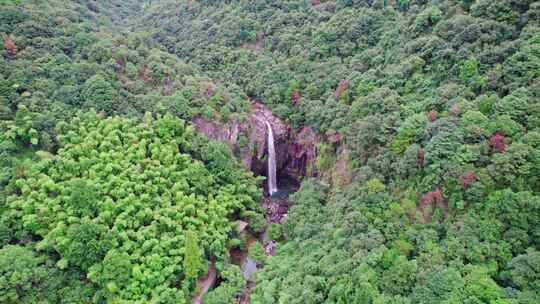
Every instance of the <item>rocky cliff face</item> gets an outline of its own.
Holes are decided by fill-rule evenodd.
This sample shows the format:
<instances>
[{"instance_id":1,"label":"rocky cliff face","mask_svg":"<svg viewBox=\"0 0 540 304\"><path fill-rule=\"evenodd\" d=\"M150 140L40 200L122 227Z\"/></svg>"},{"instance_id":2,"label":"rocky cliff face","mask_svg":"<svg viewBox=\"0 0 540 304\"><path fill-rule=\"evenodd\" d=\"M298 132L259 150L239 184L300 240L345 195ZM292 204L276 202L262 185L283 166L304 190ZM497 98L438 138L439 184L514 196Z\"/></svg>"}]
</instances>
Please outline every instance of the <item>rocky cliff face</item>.
<instances>
[{"instance_id":1,"label":"rocky cliff face","mask_svg":"<svg viewBox=\"0 0 540 304\"><path fill-rule=\"evenodd\" d=\"M291 129L286 123L276 116L272 112L265 104L253 101L252 109L244 120L232 119L226 123L208 121L200 117L194 118L193 122L197 131L205 134L211 138L228 144L232 149L239 156L244 167L258 175L266 175L267 135L266 120L271 124L274 134L278 174L286 174L292 177L299 178L305 176L319 176L323 173L317 169L318 150L322 142L327 142L338 145L342 139L338 132L324 135L317 134L311 127L305 126L299 129ZM343 162L340 169L343 170ZM340 149L339 154L343 154Z\"/></svg>"},{"instance_id":2,"label":"rocky cliff face","mask_svg":"<svg viewBox=\"0 0 540 304\"><path fill-rule=\"evenodd\" d=\"M274 133L277 163L278 171L284 168L288 159L287 152L287 148L290 130L289 126L280 119L272 114L271 110L262 103L253 103L252 109L244 120L233 119L226 123L222 123L204 120L202 117L195 117L193 121L197 131L205 134L211 138L228 144L240 156L242 164L245 168L253 171L257 174L265 175L266 165L265 157L267 153L267 128L265 122L268 121L271 125Z\"/></svg>"},{"instance_id":3,"label":"rocky cliff face","mask_svg":"<svg viewBox=\"0 0 540 304\"><path fill-rule=\"evenodd\" d=\"M287 169L286 167L288 173L293 176L316 176L317 174L316 166L318 149L321 139L312 128L308 126L305 126L297 130L291 131L291 140L288 146L287 152L289 163Z\"/></svg>"}]
</instances>

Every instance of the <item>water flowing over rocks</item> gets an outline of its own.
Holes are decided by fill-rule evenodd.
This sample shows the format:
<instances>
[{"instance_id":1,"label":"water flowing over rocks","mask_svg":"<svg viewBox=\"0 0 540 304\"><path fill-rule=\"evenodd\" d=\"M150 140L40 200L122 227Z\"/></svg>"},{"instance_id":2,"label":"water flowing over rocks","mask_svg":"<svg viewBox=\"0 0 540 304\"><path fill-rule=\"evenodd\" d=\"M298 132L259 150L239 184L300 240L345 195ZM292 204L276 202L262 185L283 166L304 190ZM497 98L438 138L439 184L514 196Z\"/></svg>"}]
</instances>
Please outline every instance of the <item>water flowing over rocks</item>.
<instances>
[{"instance_id":1,"label":"water flowing over rocks","mask_svg":"<svg viewBox=\"0 0 540 304\"><path fill-rule=\"evenodd\" d=\"M268 192L271 196L278 191L277 184L277 178L276 174L277 170L276 163L276 159L274 143L274 139L272 127L270 123L266 120L268 138L267 143L268 159L267 161L268 165L267 174L268 188Z\"/></svg>"},{"instance_id":2,"label":"water flowing over rocks","mask_svg":"<svg viewBox=\"0 0 540 304\"><path fill-rule=\"evenodd\" d=\"M305 176L319 176L316 167L318 148L325 136L318 135L309 125L296 130L291 128L282 120L273 114L270 108L259 102L253 101L251 110L244 119L234 118L225 123L210 121L198 116L192 120L197 131L205 134L211 138L228 144L238 157L245 168L252 171L257 175L267 175L267 145L268 129L266 123L267 121L272 127L275 145L277 171L298 178Z\"/></svg>"}]
</instances>

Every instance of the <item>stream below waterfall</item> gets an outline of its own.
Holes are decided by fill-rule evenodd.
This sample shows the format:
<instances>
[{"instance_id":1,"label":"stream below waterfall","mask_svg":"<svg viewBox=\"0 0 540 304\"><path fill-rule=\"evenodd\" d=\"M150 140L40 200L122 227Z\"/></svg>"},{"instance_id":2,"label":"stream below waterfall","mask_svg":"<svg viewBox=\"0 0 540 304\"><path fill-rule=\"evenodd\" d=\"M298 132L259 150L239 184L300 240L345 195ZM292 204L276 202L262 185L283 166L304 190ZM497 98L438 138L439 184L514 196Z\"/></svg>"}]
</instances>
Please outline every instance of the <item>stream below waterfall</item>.
<instances>
[{"instance_id":1,"label":"stream below waterfall","mask_svg":"<svg viewBox=\"0 0 540 304\"><path fill-rule=\"evenodd\" d=\"M290 194L297 191L299 187L299 181L294 178L285 175L278 178L276 155L273 131L270 123L265 121L267 137L267 164L266 177L267 181L263 191L264 195L261 201L261 206L264 212L265 222L265 228L263 232L258 234L254 234L245 228L250 224L240 221L241 225L240 231L241 237L244 241L244 246L234 247L229 250L232 263L239 266L246 281L246 287L240 296L237 297L237 303L242 304L246 304L250 303L251 292L256 285L254 278L254 273L265 265L258 263L249 256L249 249L257 240L263 246L266 257L275 256L278 243L268 237L268 229L273 224L282 224L288 215L289 203L288 198ZM200 279L197 285L197 290L192 302L194 304L199 304L203 303L202 299L205 293L215 286L220 279L213 262L206 276Z\"/></svg>"},{"instance_id":2,"label":"stream below waterfall","mask_svg":"<svg viewBox=\"0 0 540 304\"><path fill-rule=\"evenodd\" d=\"M260 241L265 251L266 256L269 257L276 255L277 242L273 241L268 238L268 229L271 224L281 224L288 216L289 203L288 199L289 195L297 191L299 187L298 181L292 178L285 176L280 176L276 188L279 190L271 195L267 194L263 197L261 204L265 213L266 227L265 231L257 235L248 234L246 237L246 250L241 253L235 263L240 266L246 280L247 281L246 288L243 293L238 299L238 304L246 304L250 303L250 296L251 292L257 283L253 280L253 274L265 265L258 265L254 260L250 258L248 253L250 245L256 241Z\"/></svg>"}]
</instances>

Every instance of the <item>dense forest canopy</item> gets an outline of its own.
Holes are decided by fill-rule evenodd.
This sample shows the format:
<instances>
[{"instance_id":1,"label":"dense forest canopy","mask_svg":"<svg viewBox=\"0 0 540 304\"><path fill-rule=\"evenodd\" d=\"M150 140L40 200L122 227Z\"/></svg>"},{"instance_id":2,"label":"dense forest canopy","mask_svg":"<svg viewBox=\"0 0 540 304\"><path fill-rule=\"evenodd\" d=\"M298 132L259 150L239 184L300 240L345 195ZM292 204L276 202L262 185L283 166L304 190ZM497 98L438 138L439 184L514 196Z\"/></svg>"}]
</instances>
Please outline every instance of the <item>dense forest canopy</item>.
<instances>
[{"instance_id":1,"label":"dense forest canopy","mask_svg":"<svg viewBox=\"0 0 540 304\"><path fill-rule=\"evenodd\" d=\"M227 250L235 241L237 218L257 220L261 217L258 202L260 195L253 177L240 168L227 148L194 133L193 128L185 123L195 115L226 121L232 115L240 115L248 109L247 97L239 88L217 83L177 57L161 50L141 33L130 32L126 27L143 7L136 1L3 1L0 15L3 44L0 82L1 122L1 231L0 303L82 303L91 302L184 303L195 289L196 279L205 273L210 258L224 263L228 258ZM232 269L231 278L240 270Z\"/></svg>"},{"instance_id":2,"label":"dense forest canopy","mask_svg":"<svg viewBox=\"0 0 540 304\"><path fill-rule=\"evenodd\" d=\"M228 220L232 214L256 208L257 189L253 181L233 167L224 164L219 170L229 170L230 178L222 178L199 160L194 160L188 153L200 141L182 121L169 115L155 120L146 115L143 123L137 124L132 120L116 117L104 119L91 112L74 117L69 123L59 123L61 147L54 156L38 151L40 159L25 170L22 177L15 182L14 196L7 198L8 211L4 214L12 223L16 238L23 240L34 237L41 237L35 248L41 251L57 252L62 258L55 263L62 270L72 266L85 272L92 283L107 288L97 293L111 301L139 301L184 302L184 294L203 269L202 256L225 257L228 244L228 235L236 230L236 222ZM222 155L216 153L211 162L220 163ZM185 290L171 288L180 283Z\"/></svg>"},{"instance_id":3,"label":"dense forest canopy","mask_svg":"<svg viewBox=\"0 0 540 304\"><path fill-rule=\"evenodd\" d=\"M317 176L303 178L301 189L290 198L291 209L283 225L272 225L268 235L279 241L276 256L266 257L259 247L250 248L250 254L264 258L264 267L258 271L250 303L404 303L456 303L525 304L540 303L540 2L531 0L324 0L249 1L179 0L127 1L55 0L0 0L0 303L182 303L191 301L197 281L215 263L220 283L204 297L204 303L235 303L245 286L240 269L230 261L229 250L243 242L236 228L240 219L250 223L250 229L260 230L262 219L260 182L238 165L234 151L195 132L191 122L196 116L222 125L233 119L244 122L252 106L250 99L263 102L293 129L309 128L327 140L317 148ZM351 173L348 181L333 178L339 170Z\"/></svg>"}]
</instances>

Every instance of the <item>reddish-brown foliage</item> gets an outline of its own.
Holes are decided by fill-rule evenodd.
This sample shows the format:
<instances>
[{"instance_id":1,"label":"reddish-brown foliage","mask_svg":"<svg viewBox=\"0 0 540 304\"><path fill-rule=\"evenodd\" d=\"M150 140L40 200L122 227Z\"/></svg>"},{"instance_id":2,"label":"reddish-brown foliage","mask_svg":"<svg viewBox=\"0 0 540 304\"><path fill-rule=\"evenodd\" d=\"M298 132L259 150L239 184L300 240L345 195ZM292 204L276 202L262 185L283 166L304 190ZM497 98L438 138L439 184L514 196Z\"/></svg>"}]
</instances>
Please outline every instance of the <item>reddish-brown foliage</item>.
<instances>
[{"instance_id":1,"label":"reddish-brown foliage","mask_svg":"<svg viewBox=\"0 0 540 304\"><path fill-rule=\"evenodd\" d=\"M421 198L419 207L422 209L426 206L436 204L434 205L439 206L442 201L442 194L441 190L435 190L437 191L433 191L425 193Z\"/></svg>"},{"instance_id":2,"label":"reddish-brown foliage","mask_svg":"<svg viewBox=\"0 0 540 304\"><path fill-rule=\"evenodd\" d=\"M327 140L331 143L336 143L340 142L343 138L343 137L338 131L331 129L326 132L326 134Z\"/></svg>"},{"instance_id":3,"label":"reddish-brown foliage","mask_svg":"<svg viewBox=\"0 0 540 304\"><path fill-rule=\"evenodd\" d=\"M292 95L291 98L295 106L299 105L301 97L300 91L297 89L296 89L290 94Z\"/></svg>"},{"instance_id":4,"label":"reddish-brown foliage","mask_svg":"<svg viewBox=\"0 0 540 304\"><path fill-rule=\"evenodd\" d=\"M430 122L432 122L436 120L437 120L438 116L438 112L434 110L433 110L429 112L428 111L427 117Z\"/></svg>"},{"instance_id":5,"label":"reddish-brown foliage","mask_svg":"<svg viewBox=\"0 0 540 304\"><path fill-rule=\"evenodd\" d=\"M211 83L209 85L208 83L206 90L206 94L207 96L211 96L213 95L215 90L215 86Z\"/></svg>"},{"instance_id":6,"label":"reddish-brown foliage","mask_svg":"<svg viewBox=\"0 0 540 304\"><path fill-rule=\"evenodd\" d=\"M442 193L441 189L437 189L437 190L425 193L422 196L417 203L417 210L421 211L422 215L421 221L425 223L425 222L429 221L435 210L439 208L443 210L445 216L447 216L449 212L448 200L443 200ZM434 208L425 208L431 206Z\"/></svg>"},{"instance_id":7,"label":"reddish-brown foliage","mask_svg":"<svg viewBox=\"0 0 540 304\"><path fill-rule=\"evenodd\" d=\"M13 37L14 36L11 35L7 36L4 42L4 47L8 53L9 55L13 57L17 55L18 51L18 50Z\"/></svg>"},{"instance_id":8,"label":"reddish-brown foliage","mask_svg":"<svg viewBox=\"0 0 540 304\"><path fill-rule=\"evenodd\" d=\"M457 116L461 113L461 109L459 105L458 104L454 104L451 108L451 113L456 116Z\"/></svg>"},{"instance_id":9,"label":"reddish-brown foliage","mask_svg":"<svg viewBox=\"0 0 540 304\"><path fill-rule=\"evenodd\" d=\"M505 151L507 147L507 146L504 142L505 136L500 133L495 133L490 139L490 145L495 152L500 153Z\"/></svg>"},{"instance_id":10,"label":"reddish-brown foliage","mask_svg":"<svg viewBox=\"0 0 540 304\"><path fill-rule=\"evenodd\" d=\"M464 173L459 179L460 184L464 187L462 188L467 188L475 182L476 180L475 172L473 171L468 171Z\"/></svg>"},{"instance_id":11,"label":"reddish-brown foliage","mask_svg":"<svg viewBox=\"0 0 540 304\"><path fill-rule=\"evenodd\" d=\"M416 159L417 167L419 168L423 167L424 159L425 155L425 151L424 148L420 148L417 153L417 161Z\"/></svg>"},{"instance_id":12,"label":"reddish-brown foliage","mask_svg":"<svg viewBox=\"0 0 540 304\"><path fill-rule=\"evenodd\" d=\"M343 95L348 89L348 84L347 80L341 80L336 89L334 93L334 96L336 100L337 100L341 99Z\"/></svg>"}]
</instances>

